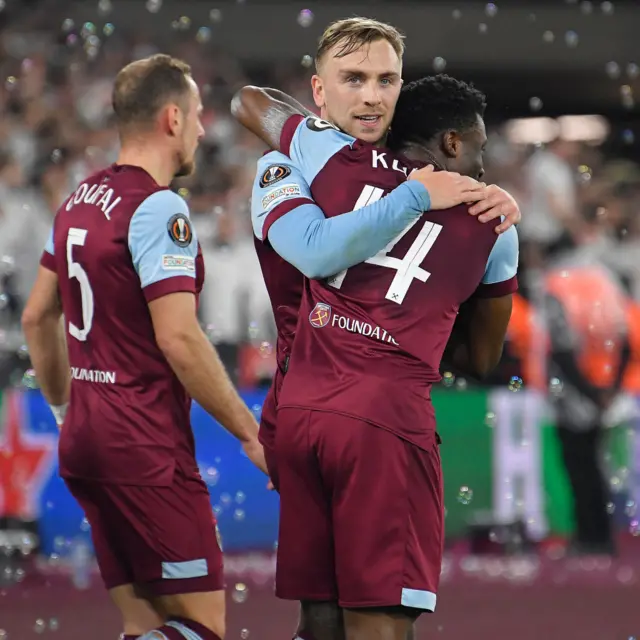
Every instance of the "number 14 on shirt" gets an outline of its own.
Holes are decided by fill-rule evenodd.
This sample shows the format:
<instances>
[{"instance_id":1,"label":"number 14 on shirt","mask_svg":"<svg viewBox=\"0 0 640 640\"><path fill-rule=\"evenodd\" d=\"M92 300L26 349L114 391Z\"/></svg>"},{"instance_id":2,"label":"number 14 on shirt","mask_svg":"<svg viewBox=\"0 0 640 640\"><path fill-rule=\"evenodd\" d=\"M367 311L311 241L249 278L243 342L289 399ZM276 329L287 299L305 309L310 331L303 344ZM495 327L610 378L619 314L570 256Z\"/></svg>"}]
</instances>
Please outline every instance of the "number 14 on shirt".
<instances>
[{"instance_id":1,"label":"number 14 on shirt","mask_svg":"<svg viewBox=\"0 0 640 640\"><path fill-rule=\"evenodd\" d=\"M433 246L442 229L441 225L428 221L424 222L420 231L403 258L398 258L388 255L399 241L419 222L420 217L413 221L381 251L364 262L396 270L393 280L385 296L386 299L401 305L414 278L426 283L431 273L419 267ZM384 194L384 190L370 185L365 185L355 205L354 211L379 200ZM348 270L344 270L326 281L330 286L340 289L347 274Z\"/></svg>"}]
</instances>

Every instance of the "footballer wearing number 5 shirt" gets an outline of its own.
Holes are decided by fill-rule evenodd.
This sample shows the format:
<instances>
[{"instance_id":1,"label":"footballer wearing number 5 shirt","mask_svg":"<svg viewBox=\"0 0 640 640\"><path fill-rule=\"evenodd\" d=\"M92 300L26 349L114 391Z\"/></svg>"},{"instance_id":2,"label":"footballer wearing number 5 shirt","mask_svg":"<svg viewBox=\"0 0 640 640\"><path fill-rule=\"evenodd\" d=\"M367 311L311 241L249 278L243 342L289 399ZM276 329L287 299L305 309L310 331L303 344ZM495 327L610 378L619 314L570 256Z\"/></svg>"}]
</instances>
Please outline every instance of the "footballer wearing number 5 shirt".
<instances>
[{"instance_id":1,"label":"footballer wearing number 5 shirt","mask_svg":"<svg viewBox=\"0 0 640 640\"><path fill-rule=\"evenodd\" d=\"M480 225L462 206L446 211L430 211L416 217L384 249L362 263L325 280L305 280L292 351L278 401L276 449L281 505L276 591L281 598L308 601L337 601L343 609L347 634L386 631L382 637L404 638L418 613L435 609L443 542L442 482L434 411L430 396L447 345L454 365L482 377L498 362L511 310L511 296L517 287L518 240L515 228L496 236L494 224ZM269 163L287 174L280 184L254 185L252 212L255 236L268 240L286 261L299 264L305 249L291 224L279 224L295 210L316 203L328 218L373 203L405 181L413 170L428 163L478 178L482 173L485 98L479 91L447 76L437 76L409 84L401 93L393 123L393 150L369 145L318 119L292 115L282 129L279 147L282 154L263 157L258 175L269 175ZM447 344L457 318L461 340Z\"/></svg>"},{"instance_id":2,"label":"footballer wearing number 5 shirt","mask_svg":"<svg viewBox=\"0 0 640 640\"><path fill-rule=\"evenodd\" d=\"M200 95L187 64L162 54L129 64L117 75L112 99L123 146L117 163L85 179L57 212L35 285L22 318L32 360L44 395L53 408L61 428L59 452L60 473L89 520L102 579L123 616L123 639L214 640L224 637L225 625L222 555L208 491L199 474L190 419L191 397L237 438L252 461L265 470L256 421L231 384L213 348L198 324L196 308L204 277L202 255L186 202L168 188L174 177L191 174L195 152L202 135Z\"/></svg>"}]
</instances>

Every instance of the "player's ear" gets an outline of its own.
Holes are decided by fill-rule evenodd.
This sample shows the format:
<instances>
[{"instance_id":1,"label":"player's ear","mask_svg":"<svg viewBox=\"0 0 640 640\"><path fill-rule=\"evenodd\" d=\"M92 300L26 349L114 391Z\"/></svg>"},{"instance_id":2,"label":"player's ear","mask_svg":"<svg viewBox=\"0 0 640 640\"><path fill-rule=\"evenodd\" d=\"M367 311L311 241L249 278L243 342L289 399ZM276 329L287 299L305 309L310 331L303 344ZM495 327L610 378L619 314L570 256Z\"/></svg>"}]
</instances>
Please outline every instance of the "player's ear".
<instances>
[{"instance_id":1,"label":"player's ear","mask_svg":"<svg viewBox=\"0 0 640 640\"><path fill-rule=\"evenodd\" d=\"M322 80L318 74L313 75L311 80L314 103L319 108L325 107L325 102L324 89Z\"/></svg>"},{"instance_id":2,"label":"player's ear","mask_svg":"<svg viewBox=\"0 0 640 640\"><path fill-rule=\"evenodd\" d=\"M175 104L170 104L165 107L162 117L164 127L170 136L175 137L179 136L182 130L184 115L181 108Z\"/></svg>"},{"instance_id":3,"label":"player's ear","mask_svg":"<svg viewBox=\"0 0 640 640\"><path fill-rule=\"evenodd\" d=\"M461 140L459 135L456 131L450 130L443 134L442 141L442 150L448 157L455 158L461 153Z\"/></svg>"}]
</instances>

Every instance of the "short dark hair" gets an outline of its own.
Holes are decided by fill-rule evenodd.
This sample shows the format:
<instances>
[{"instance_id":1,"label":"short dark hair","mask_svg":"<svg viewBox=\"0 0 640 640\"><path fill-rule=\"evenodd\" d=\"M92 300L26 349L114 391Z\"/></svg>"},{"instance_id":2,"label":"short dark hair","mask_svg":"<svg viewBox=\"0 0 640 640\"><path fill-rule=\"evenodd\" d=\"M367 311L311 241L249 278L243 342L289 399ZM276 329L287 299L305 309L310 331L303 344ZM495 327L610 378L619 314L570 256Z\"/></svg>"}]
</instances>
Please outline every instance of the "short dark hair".
<instances>
[{"instance_id":1,"label":"short dark hair","mask_svg":"<svg viewBox=\"0 0 640 640\"><path fill-rule=\"evenodd\" d=\"M319 41L315 59L317 69L328 52L335 49L334 55L339 58L346 56L376 41L385 40L389 42L401 60L405 51L404 35L391 25L377 20L361 17L354 17L335 21L326 28Z\"/></svg>"},{"instance_id":2,"label":"short dark hair","mask_svg":"<svg viewBox=\"0 0 640 640\"><path fill-rule=\"evenodd\" d=\"M117 75L112 94L112 104L118 126L124 128L133 125L146 125L151 124L162 107L173 101L187 105L185 100L189 90L188 78L192 76L189 64L165 54L157 54L134 62L124 67Z\"/></svg>"},{"instance_id":3,"label":"short dark hair","mask_svg":"<svg viewBox=\"0 0 640 640\"><path fill-rule=\"evenodd\" d=\"M428 144L438 135L449 130L466 131L476 126L478 115L483 117L486 107L486 96L472 85L443 74L439 74L408 83L401 91L391 126L390 145L396 148L407 143Z\"/></svg>"}]
</instances>

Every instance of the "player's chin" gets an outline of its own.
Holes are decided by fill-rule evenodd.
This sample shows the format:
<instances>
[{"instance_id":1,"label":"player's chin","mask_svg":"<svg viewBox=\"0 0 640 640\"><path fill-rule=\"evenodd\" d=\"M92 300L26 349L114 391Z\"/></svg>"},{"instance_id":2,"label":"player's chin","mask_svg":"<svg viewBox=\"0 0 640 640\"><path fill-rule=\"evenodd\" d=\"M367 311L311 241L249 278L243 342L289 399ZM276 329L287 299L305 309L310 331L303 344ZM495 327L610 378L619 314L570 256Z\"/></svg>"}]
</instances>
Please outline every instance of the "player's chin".
<instances>
[{"instance_id":1,"label":"player's chin","mask_svg":"<svg viewBox=\"0 0 640 640\"><path fill-rule=\"evenodd\" d=\"M382 139L386 132L387 128L381 119L374 126L364 125L359 120L356 126L357 133L356 137L368 143L376 143Z\"/></svg>"}]
</instances>

